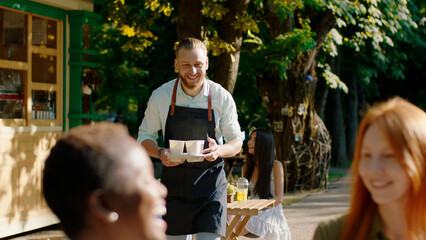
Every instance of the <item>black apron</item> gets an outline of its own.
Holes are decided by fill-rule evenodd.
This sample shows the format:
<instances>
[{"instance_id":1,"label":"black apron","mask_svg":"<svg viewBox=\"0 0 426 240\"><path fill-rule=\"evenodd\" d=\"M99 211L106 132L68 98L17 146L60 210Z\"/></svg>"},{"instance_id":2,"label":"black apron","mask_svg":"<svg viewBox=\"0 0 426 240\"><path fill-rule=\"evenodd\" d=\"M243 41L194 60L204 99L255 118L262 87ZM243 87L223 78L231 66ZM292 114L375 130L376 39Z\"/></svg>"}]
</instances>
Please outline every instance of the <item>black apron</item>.
<instances>
[{"instance_id":1,"label":"black apron","mask_svg":"<svg viewBox=\"0 0 426 240\"><path fill-rule=\"evenodd\" d=\"M168 226L166 233L169 235L183 235L204 232L216 233L224 236L226 228L226 192L227 182L224 169L224 162L222 158L219 158L213 162L206 161L192 163L186 162L174 167L169 167L163 166L161 181L168 189L168 194L166 198L167 206L167 213L163 218L167 222ZM208 109L192 108L176 106L176 92L179 79L177 79L173 91L172 101L166 122L165 131L165 147L169 148L169 139L182 140L205 140L204 148L208 148L209 144L207 140L207 136L215 139L215 122L214 113L211 108L211 97L209 92L208 103Z\"/></svg>"}]
</instances>

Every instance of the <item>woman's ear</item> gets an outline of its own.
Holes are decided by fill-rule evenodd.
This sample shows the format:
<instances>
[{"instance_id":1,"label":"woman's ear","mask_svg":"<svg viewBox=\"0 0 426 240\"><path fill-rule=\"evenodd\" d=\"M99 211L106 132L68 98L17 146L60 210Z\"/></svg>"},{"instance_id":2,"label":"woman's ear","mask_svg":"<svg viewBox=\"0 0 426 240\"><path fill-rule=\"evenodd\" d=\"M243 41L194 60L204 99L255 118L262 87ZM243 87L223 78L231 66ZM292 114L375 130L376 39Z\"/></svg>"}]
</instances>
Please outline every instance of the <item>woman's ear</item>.
<instances>
[{"instance_id":1,"label":"woman's ear","mask_svg":"<svg viewBox=\"0 0 426 240\"><path fill-rule=\"evenodd\" d=\"M108 223L112 223L116 222L119 218L119 216L117 212L113 210L109 203L109 200L107 195L104 191L100 190L96 190L90 194L88 201L88 210L90 215L96 219L100 220L100 221Z\"/></svg>"}]
</instances>

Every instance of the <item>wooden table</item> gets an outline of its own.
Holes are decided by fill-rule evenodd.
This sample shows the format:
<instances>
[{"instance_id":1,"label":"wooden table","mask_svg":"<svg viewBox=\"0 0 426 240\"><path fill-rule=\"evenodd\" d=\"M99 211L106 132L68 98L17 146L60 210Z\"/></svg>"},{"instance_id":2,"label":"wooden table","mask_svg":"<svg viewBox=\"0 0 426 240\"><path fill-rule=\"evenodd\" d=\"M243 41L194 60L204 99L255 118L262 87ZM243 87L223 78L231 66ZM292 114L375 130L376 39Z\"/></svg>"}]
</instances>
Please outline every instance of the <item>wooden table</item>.
<instances>
[{"instance_id":1,"label":"wooden table","mask_svg":"<svg viewBox=\"0 0 426 240\"><path fill-rule=\"evenodd\" d=\"M260 211L274 206L275 200L259 199L252 199L254 200L238 201L233 202L227 204L227 215L236 215L231 222L227 224L226 229L226 233L225 238L221 238L224 240L232 239L233 240L238 239L238 235L241 234L247 223L251 217L251 216L258 215ZM245 216L237 228L236 227L238 223L242 216Z\"/></svg>"}]
</instances>

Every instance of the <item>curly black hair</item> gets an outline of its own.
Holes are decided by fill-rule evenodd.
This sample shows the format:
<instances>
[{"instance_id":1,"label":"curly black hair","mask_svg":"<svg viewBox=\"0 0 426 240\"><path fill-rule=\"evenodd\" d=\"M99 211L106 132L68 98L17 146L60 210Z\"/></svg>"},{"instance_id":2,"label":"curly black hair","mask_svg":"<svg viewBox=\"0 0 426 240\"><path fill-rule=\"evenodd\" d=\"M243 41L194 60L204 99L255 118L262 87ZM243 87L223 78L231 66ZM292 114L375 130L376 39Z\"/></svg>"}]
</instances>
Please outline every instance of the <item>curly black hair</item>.
<instances>
[{"instance_id":1,"label":"curly black hair","mask_svg":"<svg viewBox=\"0 0 426 240\"><path fill-rule=\"evenodd\" d=\"M102 122L91 125L85 125L74 128L60 139L58 141L52 149L45 163L43 174L43 193L47 203L52 210L60 220L63 230L70 238L74 238L84 227L86 223L85 221L88 208L88 199L91 193L95 190L100 189L107 192L115 193L119 193L123 184L117 170L123 167L126 162L122 160L127 156L123 153L136 145L140 146L128 133L127 128L121 124Z\"/></svg>"}]
</instances>

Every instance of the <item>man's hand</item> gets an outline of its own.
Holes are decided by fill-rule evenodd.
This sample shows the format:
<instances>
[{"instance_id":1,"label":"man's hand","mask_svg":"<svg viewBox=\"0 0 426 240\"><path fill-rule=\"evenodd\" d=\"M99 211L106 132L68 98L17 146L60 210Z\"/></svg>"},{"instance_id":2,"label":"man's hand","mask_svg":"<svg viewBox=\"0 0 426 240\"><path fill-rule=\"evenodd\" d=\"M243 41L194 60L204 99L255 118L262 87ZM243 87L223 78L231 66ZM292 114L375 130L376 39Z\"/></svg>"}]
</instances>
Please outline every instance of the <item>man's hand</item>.
<instances>
[{"instance_id":1,"label":"man's hand","mask_svg":"<svg viewBox=\"0 0 426 240\"><path fill-rule=\"evenodd\" d=\"M207 139L209 143L209 148L203 150L204 158L205 159L212 162L216 160L220 155L219 149L220 147L216 142L215 140L209 137Z\"/></svg>"},{"instance_id":2,"label":"man's hand","mask_svg":"<svg viewBox=\"0 0 426 240\"><path fill-rule=\"evenodd\" d=\"M169 161L166 155L166 154L170 154L170 150L168 149L163 149L160 154L161 158L162 159L160 159L163 165L167 167L173 167L181 164L185 161L177 162L173 162Z\"/></svg>"}]
</instances>

